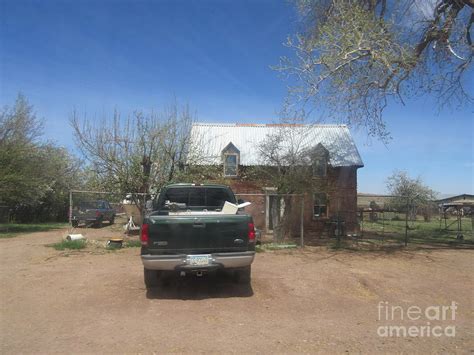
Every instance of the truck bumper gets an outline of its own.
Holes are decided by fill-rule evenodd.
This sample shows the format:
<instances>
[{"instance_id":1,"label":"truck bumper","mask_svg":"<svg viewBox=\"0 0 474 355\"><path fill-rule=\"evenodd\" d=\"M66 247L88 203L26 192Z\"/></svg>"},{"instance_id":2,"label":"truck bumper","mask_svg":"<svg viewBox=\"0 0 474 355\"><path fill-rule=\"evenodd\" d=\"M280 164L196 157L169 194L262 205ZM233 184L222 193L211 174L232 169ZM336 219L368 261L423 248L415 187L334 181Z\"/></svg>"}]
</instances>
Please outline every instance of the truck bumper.
<instances>
[{"instance_id":1,"label":"truck bumper","mask_svg":"<svg viewBox=\"0 0 474 355\"><path fill-rule=\"evenodd\" d=\"M211 260L209 265L200 266L190 265L187 262L187 254L171 255L142 255L141 258L145 269L152 270L208 270L226 268L236 268L245 267L251 265L255 256L255 251L247 251L245 252L215 253L211 255Z\"/></svg>"}]
</instances>

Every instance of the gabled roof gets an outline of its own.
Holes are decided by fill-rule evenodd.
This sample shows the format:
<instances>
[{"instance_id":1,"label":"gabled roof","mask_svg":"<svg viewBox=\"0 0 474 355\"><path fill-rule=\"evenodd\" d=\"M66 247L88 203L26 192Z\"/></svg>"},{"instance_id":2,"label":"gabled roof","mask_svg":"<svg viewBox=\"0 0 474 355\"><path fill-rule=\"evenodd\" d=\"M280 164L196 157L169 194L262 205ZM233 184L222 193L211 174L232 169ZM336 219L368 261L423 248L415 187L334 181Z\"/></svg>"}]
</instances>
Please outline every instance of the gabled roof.
<instances>
[{"instance_id":1,"label":"gabled roof","mask_svg":"<svg viewBox=\"0 0 474 355\"><path fill-rule=\"evenodd\" d=\"M246 166L255 166L261 164L258 147L268 136L288 127L294 132L299 132L303 137L300 141L302 148L309 149L316 147L320 143L329 151L329 162L333 167L352 166L362 167L363 163L356 146L346 125L297 125L259 124L202 123L194 123L191 132L192 147L199 147L206 157L205 164L221 164L221 152L230 142L240 150L240 164Z\"/></svg>"}]
</instances>

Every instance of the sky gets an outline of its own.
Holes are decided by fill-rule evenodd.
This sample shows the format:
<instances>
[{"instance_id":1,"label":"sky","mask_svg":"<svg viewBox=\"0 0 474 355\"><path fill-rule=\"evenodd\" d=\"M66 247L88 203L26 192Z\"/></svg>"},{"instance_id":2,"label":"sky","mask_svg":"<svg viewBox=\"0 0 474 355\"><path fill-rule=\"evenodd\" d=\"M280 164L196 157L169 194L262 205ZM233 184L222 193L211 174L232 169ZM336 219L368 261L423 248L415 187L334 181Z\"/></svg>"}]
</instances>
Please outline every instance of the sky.
<instances>
[{"instance_id":1,"label":"sky","mask_svg":"<svg viewBox=\"0 0 474 355\"><path fill-rule=\"evenodd\" d=\"M291 56L291 52L282 44L298 27L297 16L291 2L268 0L133 1L111 0L92 1L52 0L0 0L0 106L12 105L18 93L23 92L34 106L37 116L45 119L45 138L75 151L72 132L67 120L73 109L91 116L111 113L116 108L125 114L137 109L144 110L158 109L173 102L188 103L200 122L216 122L272 123L276 121L285 96L287 82L270 67L277 64L281 56ZM407 100L406 106L392 103L384 114L393 139L386 146L374 138L369 139L364 131L351 130L365 165L358 173L358 192L385 193L386 178L395 170L406 170L412 177L420 176L432 189L444 194L474 193L473 107L439 110L432 97ZM468 89L474 90L472 69L468 78Z\"/></svg>"}]
</instances>

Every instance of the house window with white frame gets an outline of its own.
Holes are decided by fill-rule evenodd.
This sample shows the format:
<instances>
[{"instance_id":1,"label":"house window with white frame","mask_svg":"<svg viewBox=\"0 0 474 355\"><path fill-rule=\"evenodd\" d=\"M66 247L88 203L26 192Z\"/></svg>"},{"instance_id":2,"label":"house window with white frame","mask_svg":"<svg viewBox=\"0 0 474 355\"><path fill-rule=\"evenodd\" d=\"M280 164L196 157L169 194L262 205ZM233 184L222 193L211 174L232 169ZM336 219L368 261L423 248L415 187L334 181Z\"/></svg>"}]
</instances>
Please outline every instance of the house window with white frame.
<instances>
[{"instance_id":1,"label":"house window with white frame","mask_svg":"<svg viewBox=\"0 0 474 355\"><path fill-rule=\"evenodd\" d=\"M238 168L238 154L224 154L224 175L229 177L233 177L237 176Z\"/></svg>"},{"instance_id":2,"label":"house window with white frame","mask_svg":"<svg viewBox=\"0 0 474 355\"><path fill-rule=\"evenodd\" d=\"M231 142L222 150L222 159L224 171L224 177L234 177L238 176L238 167L240 159L240 152L238 148Z\"/></svg>"},{"instance_id":3,"label":"house window with white frame","mask_svg":"<svg viewBox=\"0 0 474 355\"><path fill-rule=\"evenodd\" d=\"M318 218L322 218L327 217L327 211L328 213L327 204L327 194L325 193L314 193L313 198L313 216Z\"/></svg>"}]
</instances>

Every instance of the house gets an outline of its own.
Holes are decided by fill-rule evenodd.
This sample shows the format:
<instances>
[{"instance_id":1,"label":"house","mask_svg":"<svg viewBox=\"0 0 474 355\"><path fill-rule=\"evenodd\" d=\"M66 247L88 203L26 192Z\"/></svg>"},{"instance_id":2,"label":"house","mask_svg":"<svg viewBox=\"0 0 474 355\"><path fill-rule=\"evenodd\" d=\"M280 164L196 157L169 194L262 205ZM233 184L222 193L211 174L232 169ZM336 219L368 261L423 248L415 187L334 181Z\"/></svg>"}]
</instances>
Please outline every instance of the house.
<instances>
[{"instance_id":1,"label":"house","mask_svg":"<svg viewBox=\"0 0 474 355\"><path fill-rule=\"evenodd\" d=\"M364 166L347 125L294 125L260 124L198 123L192 125L191 135L193 150L199 151L203 158L199 164L215 168L213 175L209 179L229 184L239 198L253 203L245 210L252 214L257 228L271 234L286 210L292 205L294 218L291 232L299 233L299 227L303 221L305 235L321 236L329 234L336 218L344 223L346 232L350 233L358 230L357 211L357 170ZM297 136L302 138L297 142L303 148L314 152L311 156L312 176L311 186L312 191L305 193L303 207L301 196L280 196L274 186L269 186L268 181L248 173L251 168L260 167L266 164L261 154L261 145L267 138L282 129L289 129ZM294 144L290 142L283 143Z\"/></svg>"},{"instance_id":2,"label":"house","mask_svg":"<svg viewBox=\"0 0 474 355\"><path fill-rule=\"evenodd\" d=\"M470 215L474 206L474 195L470 194L463 194L459 195L452 196L437 200L436 203L440 209L440 212L444 213L446 218L446 213L449 213L463 215Z\"/></svg>"},{"instance_id":3,"label":"house","mask_svg":"<svg viewBox=\"0 0 474 355\"><path fill-rule=\"evenodd\" d=\"M436 203L439 205L453 204L454 205L470 205L474 204L474 195L470 194L460 194L462 195L458 195L452 196L437 200Z\"/></svg>"}]
</instances>

